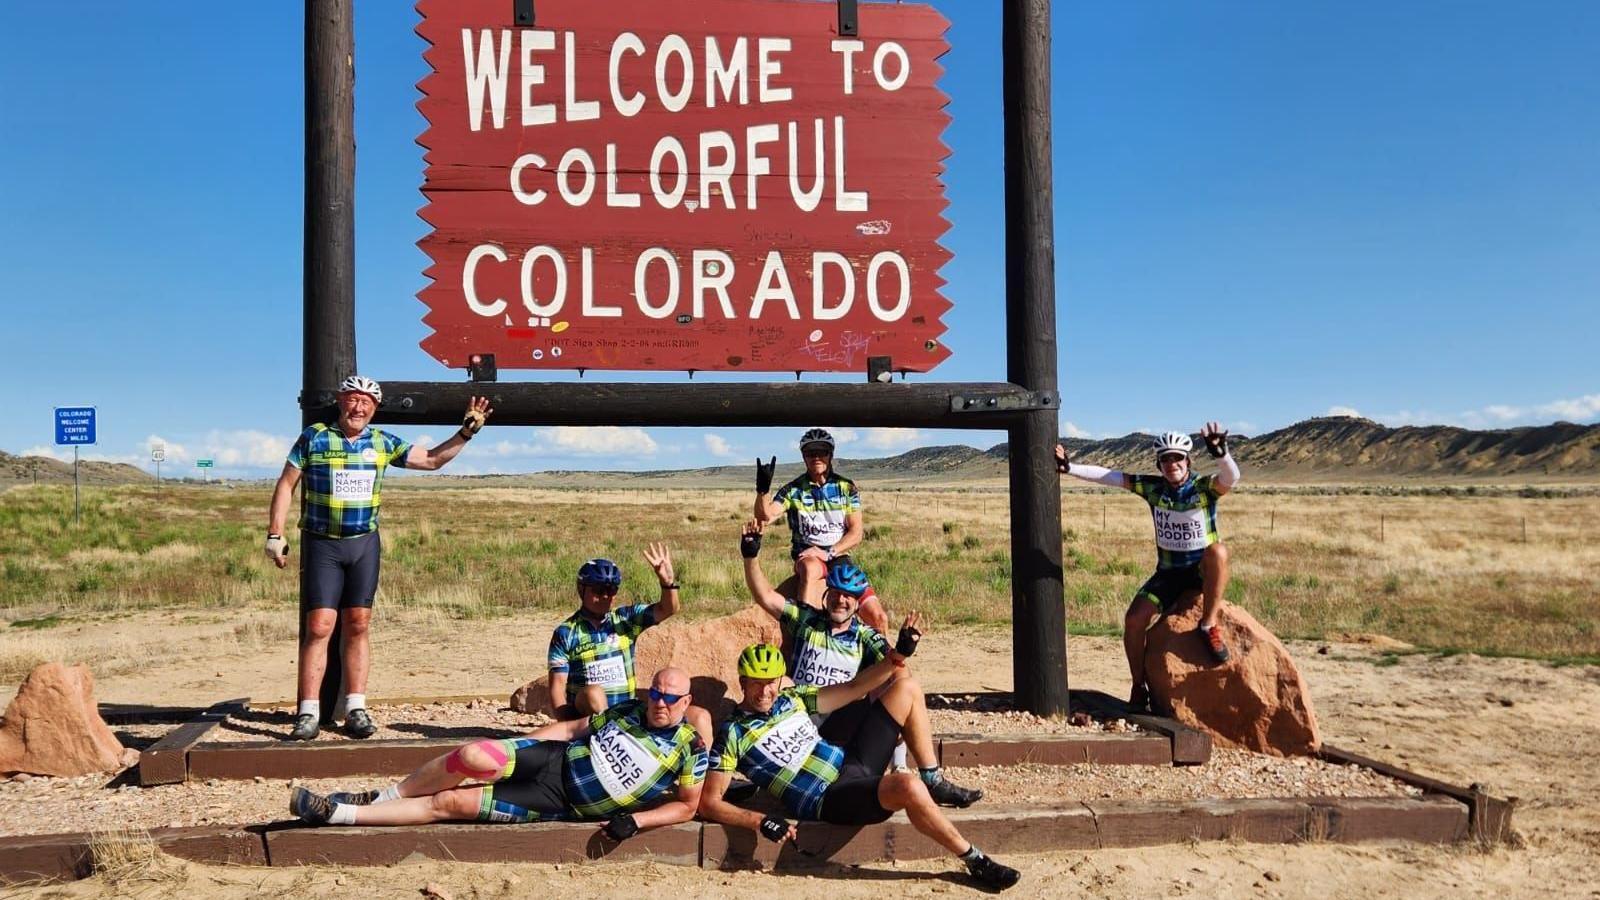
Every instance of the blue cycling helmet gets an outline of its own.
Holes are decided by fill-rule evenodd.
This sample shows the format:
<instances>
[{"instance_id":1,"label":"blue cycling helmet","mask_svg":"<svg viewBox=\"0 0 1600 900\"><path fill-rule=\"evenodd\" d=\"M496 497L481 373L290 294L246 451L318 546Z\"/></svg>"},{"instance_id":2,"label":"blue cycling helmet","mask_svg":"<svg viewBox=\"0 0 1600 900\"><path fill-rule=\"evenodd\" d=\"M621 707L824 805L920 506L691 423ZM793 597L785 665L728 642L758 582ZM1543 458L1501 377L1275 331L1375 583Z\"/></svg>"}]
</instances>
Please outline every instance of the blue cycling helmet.
<instances>
[{"instance_id":1,"label":"blue cycling helmet","mask_svg":"<svg viewBox=\"0 0 1600 900\"><path fill-rule=\"evenodd\" d=\"M835 590L857 596L863 595L871 586L864 571L852 562L840 561L830 567L826 577L826 585Z\"/></svg>"},{"instance_id":2,"label":"blue cycling helmet","mask_svg":"<svg viewBox=\"0 0 1600 900\"><path fill-rule=\"evenodd\" d=\"M621 585L623 579L621 570L617 565L608 559L602 558L594 558L583 563L578 572L577 582L580 587L585 585L594 586L606 586L617 587Z\"/></svg>"}]
</instances>

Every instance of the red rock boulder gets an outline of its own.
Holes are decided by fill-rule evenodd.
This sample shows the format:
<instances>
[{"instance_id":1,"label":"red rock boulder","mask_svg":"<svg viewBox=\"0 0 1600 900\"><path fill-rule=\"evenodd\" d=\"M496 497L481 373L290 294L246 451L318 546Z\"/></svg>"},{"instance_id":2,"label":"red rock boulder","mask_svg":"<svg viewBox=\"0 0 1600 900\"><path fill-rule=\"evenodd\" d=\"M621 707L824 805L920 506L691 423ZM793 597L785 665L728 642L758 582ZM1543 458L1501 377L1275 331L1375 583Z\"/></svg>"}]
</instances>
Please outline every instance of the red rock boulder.
<instances>
[{"instance_id":1,"label":"red rock boulder","mask_svg":"<svg viewBox=\"0 0 1600 900\"><path fill-rule=\"evenodd\" d=\"M123 747L100 716L93 693L94 679L84 664L71 667L55 662L40 664L29 675L6 710L0 729L0 772L72 777L122 768Z\"/></svg>"},{"instance_id":2,"label":"red rock boulder","mask_svg":"<svg viewBox=\"0 0 1600 900\"><path fill-rule=\"evenodd\" d=\"M635 654L636 684L647 687L658 669L675 665L690 673L694 702L718 715L726 711L739 696L737 665L738 654L748 645L763 642L777 644L781 635L777 622L760 609L752 607L734 615L692 622L674 619L645 631L640 637ZM548 700L548 675L542 675L513 692L510 703L512 709L520 712L551 713Z\"/></svg>"},{"instance_id":3,"label":"red rock boulder","mask_svg":"<svg viewBox=\"0 0 1600 900\"><path fill-rule=\"evenodd\" d=\"M1282 643L1244 609L1225 602L1218 619L1231 656L1227 663L1217 663L1197 627L1202 613L1198 592L1185 598L1149 631L1145 660L1147 680L1157 707L1182 723L1210 732L1221 744L1282 756L1315 754L1321 744L1308 687Z\"/></svg>"}]
</instances>

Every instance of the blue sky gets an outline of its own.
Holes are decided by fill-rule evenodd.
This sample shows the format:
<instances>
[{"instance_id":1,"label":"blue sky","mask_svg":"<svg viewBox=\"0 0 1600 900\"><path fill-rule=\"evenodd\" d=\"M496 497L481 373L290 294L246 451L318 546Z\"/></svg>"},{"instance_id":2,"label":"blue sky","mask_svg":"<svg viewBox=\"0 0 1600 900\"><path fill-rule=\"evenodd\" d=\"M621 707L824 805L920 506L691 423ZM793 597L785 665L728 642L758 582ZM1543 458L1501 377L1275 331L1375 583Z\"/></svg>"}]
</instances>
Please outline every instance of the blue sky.
<instances>
[{"instance_id":1,"label":"blue sky","mask_svg":"<svg viewBox=\"0 0 1600 900\"><path fill-rule=\"evenodd\" d=\"M1063 433L1099 436L1198 425L1211 417L1253 433L1332 411L1352 411L1392 424L1444 422L1479 427L1600 418L1593 344L1600 322L1600 9L1590 2L1269 3L1265 2L1056 2L1054 16L1056 262ZM52 406L98 405L101 458L146 462L152 438L168 443L168 473L211 455L223 477L275 471L298 426L302 113L301 4L129 4L90 0L66 13L48 4L6 4L0 109L0 258L6 277L6 324L0 356L0 450L52 453ZM420 175L415 83L425 72L409 2L357 5L358 343L362 371L378 378L457 380L422 351ZM999 19L993 3L935 2L953 22L943 87L951 96L947 289L950 358L931 379L1004 380ZM500 429L473 445L452 471L670 467L736 461L771 452L797 459L791 429ZM872 456L930 443L994 444L1002 433L851 430L840 454ZM401 429L411 439L441 438L445 429Z\"/></svg>"}]
</instances>

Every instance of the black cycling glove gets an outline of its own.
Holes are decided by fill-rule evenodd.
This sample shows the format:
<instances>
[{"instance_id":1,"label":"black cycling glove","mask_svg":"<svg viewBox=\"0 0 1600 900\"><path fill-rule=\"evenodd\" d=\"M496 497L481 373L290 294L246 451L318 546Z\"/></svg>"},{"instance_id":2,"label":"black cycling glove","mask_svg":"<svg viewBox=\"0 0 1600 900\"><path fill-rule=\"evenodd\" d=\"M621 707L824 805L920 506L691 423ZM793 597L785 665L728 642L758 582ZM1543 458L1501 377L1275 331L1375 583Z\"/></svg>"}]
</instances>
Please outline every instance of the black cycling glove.
<instances>
[{"instance_id":1,"label":"black cycling glove","mask_svg":"<svg viewBox=\"0 0 1600 900\"><path fill-rule=\"evenodd\" d=\"M770 814L763 817L759 829L762 836L774 842L781 842L786 839L790 826L788 821L780 817Z\"/></svg>"},{"instance_id":2,"label":"black cycling glove","mask_svg":"<svg viewBox=\"0 0 1600 900\"><path fill-rule=\"evenodd\" d=\"M633 815L625 813L613 817L604 824L604 831L612 838L620 842L635 835L639 830L639 826Z\"/></svg>"},{"instance_id":3,"label":"black cycling glove","mask_svg":"<svg viewBox=\"0 0 1600 900\"><path fill-rule=\"evenodd\" d=\"M740 544L740 553L743 558L752 559L758 557L762 544L762 535L758 533L746 533L741 535Z\"/></svg>"},{"instance_id":4,"label":"black cycling glove","mask_svg":"<svg viewBox=\"0 0 1600 900\"><path fill-rule=\"evenodd\" d=\"M764 496L769 493L774 479L776 463L776 459L774 455L767 464L763 464L758 457L756 463L757 470L756 477L756 492Z\"/></svg>"},{"instance_id":5,"label":"black cycling glove","mask_svg":"<svg viewBox=\"0 0 1600 900\"><path fill-rule=\"evenodd\" d=\"M913 655L920 640L921 631L909 625L903 625L899 632L894 650L902 657L909 657Z\"/></svg>"}]
</instances>

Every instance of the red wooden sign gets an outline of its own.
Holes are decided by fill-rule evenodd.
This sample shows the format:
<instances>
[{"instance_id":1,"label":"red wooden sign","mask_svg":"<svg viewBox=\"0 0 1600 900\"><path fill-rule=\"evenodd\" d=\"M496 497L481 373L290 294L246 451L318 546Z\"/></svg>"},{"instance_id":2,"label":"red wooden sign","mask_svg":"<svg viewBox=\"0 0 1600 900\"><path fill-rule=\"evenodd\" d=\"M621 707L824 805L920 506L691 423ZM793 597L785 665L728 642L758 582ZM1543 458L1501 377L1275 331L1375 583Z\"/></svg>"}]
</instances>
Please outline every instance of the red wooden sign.
<instances>
[{"instance_id":1,"label":"red wooden sign","mask_svg":"<svg viewBox=\"0 0 1600 900\"><path fill-rule=\"evenodd\" d=\"M861 3L858 38L839 37L836 3L825 0L537 0L535 27L514 28L512 0L421 0L419 34L431 44L424 57L434 71L421 81L426 170L422 216L434 229L419 244L429 256L425 350L449 367L466 367L472 354L494 353L501 368L680 369L774 371L865 371L867 356L890 356L895 369L926 372L949 355L942 343L944 231L945 96L936 86L948 22L928 5Z\"/></svg>"}]
</instances>

